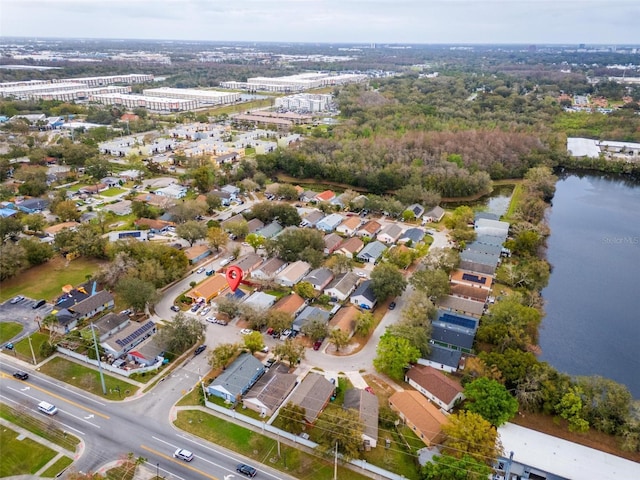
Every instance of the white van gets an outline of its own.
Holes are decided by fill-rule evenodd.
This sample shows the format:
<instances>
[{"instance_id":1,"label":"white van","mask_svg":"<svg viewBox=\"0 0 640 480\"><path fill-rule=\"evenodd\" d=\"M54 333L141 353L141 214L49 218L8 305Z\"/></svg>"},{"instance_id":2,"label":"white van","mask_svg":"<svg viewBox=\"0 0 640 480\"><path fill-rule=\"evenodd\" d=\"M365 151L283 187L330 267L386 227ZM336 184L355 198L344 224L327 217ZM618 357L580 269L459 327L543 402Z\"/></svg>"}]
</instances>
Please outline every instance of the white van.
<instances>
[{"instance_id":1,"label":"white van","mask_svg":"<svg viewBox=\"0 0 640 480\"><path fill-rule=\"evenodd\" d=\"M57 407L54 406L54 405L44 401L43 401L38 404L38 409L48 415L55 415L58 411Z\"/></svg>"}]
</instances>

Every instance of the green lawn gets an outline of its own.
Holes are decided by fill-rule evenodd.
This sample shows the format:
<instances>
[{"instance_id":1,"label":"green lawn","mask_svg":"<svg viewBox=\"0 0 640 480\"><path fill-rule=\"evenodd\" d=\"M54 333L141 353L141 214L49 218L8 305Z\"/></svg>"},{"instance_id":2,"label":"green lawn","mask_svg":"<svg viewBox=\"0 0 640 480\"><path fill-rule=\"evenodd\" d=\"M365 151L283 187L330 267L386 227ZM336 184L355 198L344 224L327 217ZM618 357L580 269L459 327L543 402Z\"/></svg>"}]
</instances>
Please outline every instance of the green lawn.
<instances>
[{"instance_id":1,"label":"green lawn","mask_svg":"<svg viewBox=\"0 0 640 480\"><path fill-rule=\"evenodd\" d=\"M105 374L104 376L107 392L106 396L103 394L99 372L98 370L73 362L61 357L56 357L43 365L39 370L43 373L84 390L110 400L121 400L136 393L138 387L119 378ZM118 386L120 390L119 394L117 390Z\"/></svg>"},{"instance_id":2,"label":"green lawn","mask_svg":"<svg viewBox=\"0 0 640 480\"><path fill-rule=\"evenodd\" d=\"M513 191L508 209L502 220L509 221L513 220L516 211L520 203L524 197L524 188L522 184L518 182L515 186Z\"/></svg>"},{"instance_id":3,"label":"green lawn","mask_svg":"<svg viewBox=\"0 0 640 480\"><path fill-rule=\"evenodd\" d=\"M62 472L70 465L74 462L70 457L62 456L46 470L40 475L45 478L51 478L56 477Z\"/></svg>"},{"instance_id":4,"label":"green lawn","mask_svg":"<svg viewBox=\"0 0 640 480\"><path fill-rule=\"evenodd\" d=\"M117 187L113 187L99 193L99 195L107 197L113 197L127 192L127 190Z\"/></svg>"},{"instance_id":5,"label":"green lawn","mask_svg":"<svg viewBox=\"0 0 640 480\"><path fill-rule=\"evenodd\" d=\"M20 323L12 322L4 322L0 324L0 344L3 344L13 338L20 333L24 329Z\"/></svg>"},{"instance_id":6,"label":"green lawn","mask_svg":"<svg viewBox=\"0 0 640 480\"><path fill-rule=\"evenodd\" d=\"M29 363L33 363L33 356L29 342L29 338L31 338L31 344L33 348L33 353L35 354L36 362L39 363L47 358L41 355L41 347L43 343L47 342L49 338L48 334L38 333L40 332L34 332L31 336L23 339L16 343L14 346L13 354L17 357ZM12 354L8 351L4 351L8 354Z\"/></svg>"},{"instance_id":7,"label":"green lawn","mask_svg":"<svg viewBox=\"0 0 640 480\"><path fill-rule=\"evenodd\" d=\"M98 260L79 258L70 262L60 257L56 257L45 264L30 268L10 279L0 282L0 301L4 301L19 294L35 299L43 298L50 301L62 293L61 287L67 284L76 285L86 281L87 275L94 275L99 269L101 264Z\"/></svg>"},{"instance_id":8,"label":"green lawn","mask_svg":"<svg viewBox=\"0 0 640 480\"><path fill-rule=\"evenodd\" d=\"M381 468L390 470L412 480L418 480L420 477L416 467L415 458L417 449L422 448L425 446L410 429L403 427L401 436L395 431L385 431L380 433L378 440L377 447L363 454L366 461ZM412 453L408 453L403 437L412 447ZM388 437L391 442L389 449L385 448L385 441Z\"/></svg>"},{"instance_id":9,"label":"green lawn","mask_svg":"<svg viewBox=\"0 0 640 480\"><path fill-rule=\"evenodd\" d=\"M267 464L276 469L286 472L296 478L320 480L329 480L333 478L333 463L329 460L324 459L285 445L281 445L281 458L277 457L277 443L275 439L265 436L201 411L179 411L175 425L181 429L212 442L219 444L253 459L258 462ZM364 480L369 478L351 470L338 466L338 478L348 478L352 480Z\"/></svg>"},{"instance_id":10,"label":"green lawn","mask_svg":"<svg viewBox=\"0 0 640 480\"><path fill-rule=\"evenodd\" d=\"M71 452L75 452L76 446L81 442L77 437L67 434L62 430L56 427L55 424L49 422L38 417L33 417L19 407L15 408L0 402L0 417L45 439L54 443Z\"/></svg>"},{"instance_id":11,"label":"green lawn","mask_svg":"<svg viewBox=\"0 0 640 480\"><path fill-rule=\"evenodd\" d=\"M42 468L48 462L55 457L56 452L28 438L18 439L18 433L6 427L0 426L0 452L2 452L2 460L0 463L0 478L16 475L32 475Z\"/></svg>"}]
</instances>

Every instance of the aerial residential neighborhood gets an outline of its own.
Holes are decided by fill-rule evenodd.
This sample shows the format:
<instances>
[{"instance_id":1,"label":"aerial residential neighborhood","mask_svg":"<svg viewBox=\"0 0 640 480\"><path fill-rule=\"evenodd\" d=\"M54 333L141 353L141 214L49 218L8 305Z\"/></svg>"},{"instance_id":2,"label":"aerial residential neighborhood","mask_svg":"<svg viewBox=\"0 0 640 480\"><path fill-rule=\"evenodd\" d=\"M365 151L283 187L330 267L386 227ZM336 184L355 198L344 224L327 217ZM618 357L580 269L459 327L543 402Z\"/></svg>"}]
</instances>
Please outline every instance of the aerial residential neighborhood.
<instances>
[{"instance_id":1,"label":"aerial residential neighborhood","mask_svg":"<svg viewBox=\"0 0 640 480\"><path fill-rule=\"evenodd\" d=\"M635 276L640 105L640 49L632 46L469 44L333 43L291 43L70 39L0 38L0 357L1 477L146 480L250 477L389 480L640 478L640 428L634 344ZM24 18L24 6L12 5L6 18ZM371 29L384 17L372 4ZM317 10L292 4L290 14ZM248 26L263 15L246 10ZM311 32L320 17L304 17ZM184 11L192 15L195 3L184 2ZM160 17L174 8L162 3ZM192 35L202 35L198 18Z\"/></svg>"}]
</instances>

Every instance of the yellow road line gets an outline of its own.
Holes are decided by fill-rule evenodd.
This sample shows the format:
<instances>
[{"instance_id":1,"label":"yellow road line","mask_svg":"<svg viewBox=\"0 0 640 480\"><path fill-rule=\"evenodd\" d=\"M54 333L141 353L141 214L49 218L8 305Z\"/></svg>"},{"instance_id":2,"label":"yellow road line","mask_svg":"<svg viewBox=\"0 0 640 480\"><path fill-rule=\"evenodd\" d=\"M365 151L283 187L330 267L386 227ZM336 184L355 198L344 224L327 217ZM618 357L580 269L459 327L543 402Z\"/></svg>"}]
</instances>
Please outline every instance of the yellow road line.
<instances>
[{"instance_id":1,"label":"yellow road line","mask_svg":"<svg viewBox=\"0 0 640 480\"><path fill-rule=\"evenodd\" d=\"M158 451L152 449L144 445L140 445L142 449L155 454L167 460L184 467L203 476L212 480L219 480L218 477L213 476L196 468L192 466L187 462L182 461L175 459L175 457L164 454Z\"/></svg>"},{"instance_id":2,"label":"yellow road line","mask_svg":"<svg viewBox=\"0 0 640 480\"><path fill-rule=\"evenodd\" d=\"M30 383L26 383L15 379L11 376L2 372L0 374L4 377L13 380L18 383L23 384L31 388L38 390L77 407L93 414L101 417L107 420L111 418L108 416L69 399L56 394L50 391Z\"/></svg>"}]
</instances>

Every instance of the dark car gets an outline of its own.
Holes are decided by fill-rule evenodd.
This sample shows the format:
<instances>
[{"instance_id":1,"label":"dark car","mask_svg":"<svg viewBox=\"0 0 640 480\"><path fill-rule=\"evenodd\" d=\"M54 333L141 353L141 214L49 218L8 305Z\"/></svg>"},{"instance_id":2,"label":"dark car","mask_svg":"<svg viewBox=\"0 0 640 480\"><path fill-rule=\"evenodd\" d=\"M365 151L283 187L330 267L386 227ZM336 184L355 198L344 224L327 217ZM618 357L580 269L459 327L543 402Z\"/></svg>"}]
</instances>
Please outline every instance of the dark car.
<instances>
[{"instance_id":1,"label":"dark car","mask_svg":"<svg viewBox=\"0 0 640 480\"><path fill-rule=\"evenodd\" d=\"M206 345L202 345L198 347L197 348L194 352L194 355L198 355L203 352L206 348Z\"/></svg>"},{"instance_id":2,"label":"dark car","mask_svg":"<svg viewBox=\"0 0 640 480\"><path fill-rule=\"evenodd\" d=\"M255 477L257 473L257 471L255 468L245 464L238 464L236 468L236 471L248 477Z\"/></svg>"},{"instance_id":3,"label":"dark car","mask_svg":"<svg viewBox=\"0 0 640 480\"><path fill-rule=\"evenodd\" d=\"M41 306L45 305L46 301L47 300L42 299L38 301L32 306L32 309L36 309L41 307Z\"/></svg>"},{"instance_id":4,"label":"dark car","mask_svg":"<svg viewBox=\"0 0 640 480\"><path fill-rule=\"evenodd\" d=\"M176 305L172 305L170 308L171 311L178 312L180 311L180 307Z\"/></svg>"},{"instance_id":5,"label":"dark car","mask_svg":"<svg viewBox=\"0 0 640 480\"><path fill-rule=\"evenodd\" d=\"M21 371L17 371L13 373L13 377L14 377L20 380L26 380L30 377L29 376L26 372Z\"/></svg>"},{"instance_id":6,"label":"dark car","mask_svg":"<svg viewBox=\"0 0 640 480\"><path fill-rule=\"evenodd\" d=\"M394 310L396 306L396 302L391 302L389 305L389 310Z\"/></svg>"}]
</instances>

